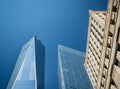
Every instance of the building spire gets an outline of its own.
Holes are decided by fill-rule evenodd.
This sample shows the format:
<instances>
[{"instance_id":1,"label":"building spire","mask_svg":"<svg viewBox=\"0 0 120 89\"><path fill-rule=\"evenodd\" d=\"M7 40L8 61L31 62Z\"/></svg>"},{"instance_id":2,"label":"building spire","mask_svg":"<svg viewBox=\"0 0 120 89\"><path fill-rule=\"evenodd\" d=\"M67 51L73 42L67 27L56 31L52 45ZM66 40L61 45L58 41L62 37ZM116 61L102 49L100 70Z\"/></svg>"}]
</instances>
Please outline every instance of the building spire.
<instances>
[{"instance_id":1,"label":"building spire","mask_svg":"<svg viewBox=\"0 0 120 89\"><path fill-rule=\"evenodd\" d=\"M38 32L37 33L36 31L34 35L36 39L38 36Z\"/></svg>"},{"instance_id":2,"label":"building spire","mask_svg":"<svg viewBox=\"0 0 120 89\"><path fill-rule=\"evenodd\" d=\"M36 39L38 39L40 42L39 37L39 33L37 32L35 32L33 37Z\"/></svg>"}]
</instances>

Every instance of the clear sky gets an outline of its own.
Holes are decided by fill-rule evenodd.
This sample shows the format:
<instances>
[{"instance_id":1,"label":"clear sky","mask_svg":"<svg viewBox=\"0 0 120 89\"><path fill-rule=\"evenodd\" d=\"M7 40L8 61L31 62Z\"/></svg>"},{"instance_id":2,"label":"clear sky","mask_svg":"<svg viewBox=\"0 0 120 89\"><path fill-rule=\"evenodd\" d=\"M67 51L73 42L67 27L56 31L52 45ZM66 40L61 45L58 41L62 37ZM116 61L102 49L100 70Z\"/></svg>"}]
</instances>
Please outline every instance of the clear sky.
<instances>
[{"instance_id":1,"label":"clear sky","mask_svg":"<svg viewBox=\"0 0 120 89\"><path fill-rule=\"evenodd\" d=\"M88 27L88 16L89 18L88 11L89 9L94 10L106 10L107 4L107 0L0 0L0 85L1 89L5 89L18 57L21 49L24 44L33 36L35 32L38 32L38 36L44 45L46 50L46 71L45 80L46 86L45 84L46 89L58 89L57 66L57 59L58 61L57 52L58 43L81 51L85 52L86 48L86 43Z\"/></svg>"}]
</instances>

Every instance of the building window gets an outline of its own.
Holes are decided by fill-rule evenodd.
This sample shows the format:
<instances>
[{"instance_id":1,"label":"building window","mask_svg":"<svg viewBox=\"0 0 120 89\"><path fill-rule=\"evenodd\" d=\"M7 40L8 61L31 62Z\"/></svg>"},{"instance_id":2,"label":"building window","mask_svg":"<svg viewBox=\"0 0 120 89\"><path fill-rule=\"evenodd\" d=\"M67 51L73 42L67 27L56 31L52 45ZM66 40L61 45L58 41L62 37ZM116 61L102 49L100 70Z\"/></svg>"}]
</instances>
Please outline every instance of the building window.
<instances>
[{"instance_id":1,"label":"building window","mask_svg":"<svg viewBox=\"0 0 120 89\"><path fill-rule=\"evenodd\" d=\"M112 9L112 11L116 12L117 11L117 7L115 6L113 6Z\"/></svg>"},{"instance_id":2,"label":"building window","mask_svg":"<svg viewBox=\"0 0 120 89\"><path fill-rule=\"evenodd\" d=\"M99 27L100 28L101 28L100 24Z\"/></svg>"},{"instance_id":3,"label":"building window","mask_svg":"<svg viewBox=\"0 0 120 89\"><path fill-rule=\"evenodd\" d=\"M93 17L90 18L93 20Z\"/></svg>"},{"instance_id":4,"label":"building window","mask_svg":"<svg viewBox=\"0 0 120 89\"><path fill-rule=\"evenodd\" d=\"M117 89L117 87L114 81L112 80L111 79L111 84L115 86L116 88Z\"/></svg>"},{"instance_id":5,"label":"building window","mask_svg":"<svg viewBox=\"0 0 120 89\"><path fill-rule=\"evenodd\" d=\"M120 69L120 60L119 62L116 58L115 66L116 64Z\"/></svg>"},{"instance_id":6,"label":"building window","mask_svg":"<svg viewBox=\"0 0 120 89\"><path fill-rule=\"evenodd\" d=\"M104 28L102 28L102 31L104 31Z\"/></svg>"},{"instance_id":7,"label":"building window","mask_svg":"<svg viewBox=\"0 0 120 89\"><path fill-rule=\"evenodd\" d=\"M96 22L96 25L98 25L98 22Z\"/></svg>"},{"instance_id":8,"label":"building window","mask_svg":"<svg viewBox=\"0 0 120 89\"><path fill-rule=\"evenodd\" d=\"M110 24L114 25L115 23L115 22L112 18L110 21Z\"/></svg>"}]
</instances>

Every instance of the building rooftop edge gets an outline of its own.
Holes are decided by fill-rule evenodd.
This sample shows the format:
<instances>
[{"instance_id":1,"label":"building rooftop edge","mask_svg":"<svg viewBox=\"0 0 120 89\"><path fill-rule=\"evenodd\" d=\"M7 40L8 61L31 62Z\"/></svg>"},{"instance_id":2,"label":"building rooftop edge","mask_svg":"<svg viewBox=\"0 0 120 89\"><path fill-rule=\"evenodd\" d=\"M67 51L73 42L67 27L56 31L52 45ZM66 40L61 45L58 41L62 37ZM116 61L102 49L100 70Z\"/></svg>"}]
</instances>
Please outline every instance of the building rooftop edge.
<instances>
[{"instance_id":1,"label":"building rooftop edge","mask_svg":"<svg viewBox=\"0 0 120 89\"><path fill-rule=\"evenodd\" d=\"M81 55L85 56L85 53L81 51L68 47L64 46L59 44L58 46L58 50L62 49L63 50L73 53L76 53L77 55Z\"/></svg>"}]
</instances>

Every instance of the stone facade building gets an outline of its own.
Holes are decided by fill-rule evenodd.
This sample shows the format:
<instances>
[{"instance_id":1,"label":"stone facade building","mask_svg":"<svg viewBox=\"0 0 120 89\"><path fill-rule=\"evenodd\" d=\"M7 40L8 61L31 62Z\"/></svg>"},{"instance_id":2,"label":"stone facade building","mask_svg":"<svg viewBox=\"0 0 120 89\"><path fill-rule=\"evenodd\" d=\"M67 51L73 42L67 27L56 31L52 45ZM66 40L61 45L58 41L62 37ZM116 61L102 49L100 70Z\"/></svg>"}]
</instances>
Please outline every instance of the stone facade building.
<instances>
[{"instance_id":1,"label":"stone facade building","mask_svg":"<svg viewBox=\"0 0 120 89\"><path fill-rule=\"evenodd\" d=\"M88 32L88 37L87 41L86 54L85 64L84 64L90 80L92 84L94 89L120 89L120 33L119 35L120 31L120 0L109 0L108 3L107 11L106 12L96 11L89 11L90 14Z\"/></svg>"}]
</instances>

